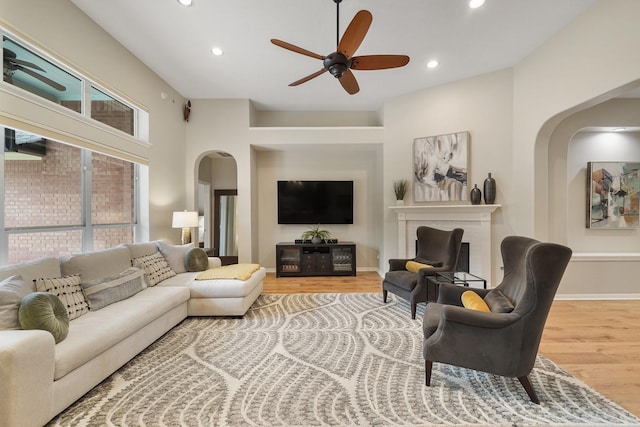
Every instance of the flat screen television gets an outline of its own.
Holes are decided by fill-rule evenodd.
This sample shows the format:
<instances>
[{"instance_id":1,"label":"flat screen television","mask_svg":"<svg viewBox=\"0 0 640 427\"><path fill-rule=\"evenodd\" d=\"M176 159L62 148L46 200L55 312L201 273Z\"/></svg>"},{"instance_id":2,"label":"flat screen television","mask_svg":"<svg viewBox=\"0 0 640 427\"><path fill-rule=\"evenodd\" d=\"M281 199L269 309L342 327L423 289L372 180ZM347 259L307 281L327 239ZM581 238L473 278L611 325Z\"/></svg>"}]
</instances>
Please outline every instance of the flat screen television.
<instances>
[{"instance_id":1,"label":"flat screen television","mask_svg":"<svg viewBox=\"0 0 640 427\"><path fill-rule=\"evenodd\" d=\"M353 224L353 181L278 181L278 224Z\"/></svg>"}]
</instances>

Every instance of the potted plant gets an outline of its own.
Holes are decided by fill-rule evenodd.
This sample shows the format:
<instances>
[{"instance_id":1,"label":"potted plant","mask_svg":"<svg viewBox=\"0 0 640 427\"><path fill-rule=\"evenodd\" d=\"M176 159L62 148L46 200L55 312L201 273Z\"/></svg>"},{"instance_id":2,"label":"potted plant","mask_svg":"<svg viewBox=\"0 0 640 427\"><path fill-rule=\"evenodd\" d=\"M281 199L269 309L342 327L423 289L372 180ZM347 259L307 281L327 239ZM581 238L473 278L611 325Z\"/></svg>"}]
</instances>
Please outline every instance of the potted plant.
<instances>
[{"instance_id":1,"label":"potted plant","mask_svg":"<svg viewBox=\"0 0 640 427\"><path fill-rule=\"evenodd\" d=\"M330 239L331 235L329 231L320 229L319 223L317 226L311 227L307 231L303 232L301 237L303 241L306 240L310 240L314 244L319 244Z\"/></svg>"},{"instance_id":2,"label":"potted plant","mask_svg":"<svg viewBox=\"0 0 640 427\"><path fill-rule=\"evenodd\" d=\"M403 204L403 202L406 192L408 188L408 181L404 179L402 180L394 181L393 186L394 191L396 198L396 204L401 205Z\"/></svg>"}]
</instances>

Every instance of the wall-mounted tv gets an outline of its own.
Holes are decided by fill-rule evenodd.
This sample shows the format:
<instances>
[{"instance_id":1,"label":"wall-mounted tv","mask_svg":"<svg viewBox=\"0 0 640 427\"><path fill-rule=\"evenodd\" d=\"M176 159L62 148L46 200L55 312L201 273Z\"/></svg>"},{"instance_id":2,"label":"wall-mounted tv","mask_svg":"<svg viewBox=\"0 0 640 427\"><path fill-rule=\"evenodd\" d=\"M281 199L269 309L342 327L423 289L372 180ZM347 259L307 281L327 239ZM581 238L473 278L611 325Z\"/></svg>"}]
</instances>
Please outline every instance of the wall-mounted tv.
<instances>
[{"instance_id":1,"label":"wall-mounted tv","mask_svg":"<svg viewBox=\"0 0 640 427\"><path fill-rule=\"evenodd\" d=\"M278 224L353 224L353 181L278 181Z\"/></svg>"}]
</instances>

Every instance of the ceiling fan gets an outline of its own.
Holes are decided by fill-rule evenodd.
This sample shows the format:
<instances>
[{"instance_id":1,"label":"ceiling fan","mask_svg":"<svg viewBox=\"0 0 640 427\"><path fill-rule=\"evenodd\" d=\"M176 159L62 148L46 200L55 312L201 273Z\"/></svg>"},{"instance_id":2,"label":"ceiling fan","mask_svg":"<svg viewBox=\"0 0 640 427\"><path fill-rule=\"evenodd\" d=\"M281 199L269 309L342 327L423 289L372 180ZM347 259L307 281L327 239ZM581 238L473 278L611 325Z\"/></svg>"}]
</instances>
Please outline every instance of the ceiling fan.
<instances>
[{"instance_id":1,"label":"ceiling fan","mask_svg":"<svg viewBox=\"0 0 640 427\"><path fill-rule=\"evenodd\" d=\"M42 75L34 70L38 70L46 74L46 70L34 63L18 59L16 53L7 48L3 48L3 74L4 80L13 85L13 76L17 71L21 71L37 79L55 89L59 91L65 91L66 87Z\"/></svg>"},{"instance_id":2,"label":"ceiling fan","mask_svg":"<svg viewBox=\"0 0 640 427\"><path fill-rule=\"evenodd\" d=\"M323 61L322 69L288 85L296 86L306 82L328 71L335 77L339 79L341 85L349 94L353 95L359 91L359 86L355 77L351 70L375 70L393 68L405 66L411 59L405 55L375 55L353 56L365 37L372 22L372 14L366 10L360 10L353 18L343 35L342 39L339 38L339 7L342 0L332 0L336 3L337 11L337 23L336 36L337 50L326 57L277 39L271 39L272 43L280 47Z\"/></svg>"}]
</instances>

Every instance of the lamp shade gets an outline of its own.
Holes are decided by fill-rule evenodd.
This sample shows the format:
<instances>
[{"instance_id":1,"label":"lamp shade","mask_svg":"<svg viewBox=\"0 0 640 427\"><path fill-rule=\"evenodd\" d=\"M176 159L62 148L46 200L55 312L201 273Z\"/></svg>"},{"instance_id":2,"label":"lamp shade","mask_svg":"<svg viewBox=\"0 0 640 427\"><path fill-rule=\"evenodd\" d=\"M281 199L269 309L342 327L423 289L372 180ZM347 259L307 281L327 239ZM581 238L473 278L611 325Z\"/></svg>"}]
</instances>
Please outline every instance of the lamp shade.
<instances>
[{"instance_id":1,"label":"lamp shade","mask_svg":"<svg viewBox=\"0 0 640 427\"><path fill-rule=\"evenodd\" d=\"M178 212L173 212L172 224L172 228L184 228L199 227L198 212L194 211L193 212L185 211Z\"/></svg>"}]
</instances>

